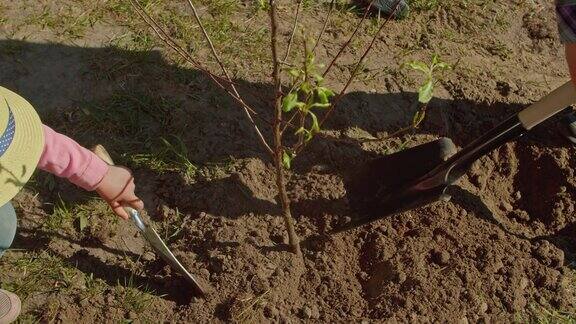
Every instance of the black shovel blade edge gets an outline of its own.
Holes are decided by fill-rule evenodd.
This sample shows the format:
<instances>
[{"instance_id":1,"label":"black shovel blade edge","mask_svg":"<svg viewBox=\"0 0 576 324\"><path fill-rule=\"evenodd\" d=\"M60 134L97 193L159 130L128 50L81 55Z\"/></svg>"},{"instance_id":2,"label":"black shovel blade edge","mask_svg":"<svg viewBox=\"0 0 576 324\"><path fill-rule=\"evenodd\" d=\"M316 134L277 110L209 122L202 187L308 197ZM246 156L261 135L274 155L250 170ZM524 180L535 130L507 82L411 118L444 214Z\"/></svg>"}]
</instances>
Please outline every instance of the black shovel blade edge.
<instances>
[{"instance_id":1,"label":"black shovel blade edge","mask_svg":"<svg viewBox=\"0 0 576 324\"><path fill-rule=\"evenodd\" d=\"M435 181L435 185L419 186L423 182L429 180L430 173L456 153L456 147L450 139L442 138L409 149L385 156L370 161L353 174L345 184L349 207L353 218L349 223L336 230L340 231L372 222L381 218L425 205L439 199L443 194L448 184L441 181Z\"/></svg>"},{"instance_id":2,"label":"black shovel blade edge","mask_svg":"<svg viewBox=\"0 0 576 324\"><path fill-rule=\"evenodd\" d=\"M413 187L397 193L390 195L385 199L372 201L351 210L352 216L349 222L339 225L334 228L334 232L337 233L353 229L373 222L381 219L414 209L422 207L447 197L445 191L449 185L442 185L430 189L420 190Z\"/></svg>"}]
</instances>

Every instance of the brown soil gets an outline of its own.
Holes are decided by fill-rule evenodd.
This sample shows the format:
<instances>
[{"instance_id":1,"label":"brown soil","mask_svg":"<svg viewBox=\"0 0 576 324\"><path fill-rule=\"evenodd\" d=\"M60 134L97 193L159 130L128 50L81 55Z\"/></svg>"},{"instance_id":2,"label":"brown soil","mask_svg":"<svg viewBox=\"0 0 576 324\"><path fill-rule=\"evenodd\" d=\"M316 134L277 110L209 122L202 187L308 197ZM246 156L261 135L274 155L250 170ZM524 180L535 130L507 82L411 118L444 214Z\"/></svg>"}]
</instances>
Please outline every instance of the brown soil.
<instances>
[{"instance_id":1,"label":"brown soil","mask_svg":"<svg viewBox=\"0 0 576 324\"><path fill-rule=\"evenodd\" d=\"M23 274L14 262L43 250L77 271L70 291L32 293L25 301L24 312L42 319L66 322L106 322L122 320L189 322L290 322L309 321L326 322L394 321L403 322L505 322L538 317L542 309L574 312L576 305L575 278L572 268L576 259L575 240L576 150L559 135L553 120L516 142L508 144L483 157L450 192L452 199L378 221L360 229L318 239L332 225L348 216L343 179L354 166L372 157L448 135L459 147L568 79L557 37L551 4L533 6L520 1L497 1L493 4L447 5L431 11L415 12L408 20L392 23L366 63L369 69L389 69L355 83L324 132L297 161L289 176L290 197L299 235L303 240L303 258L287 252L285 228L277 210L273 168L239 109L198 72L168 64L163 54L100 47L104 34L114 34L115 26L97 24L75 45L43 42L60 40L55 34L17 32L15 39L31 36L26 40L0 40L0 83L19 91L39 108L48 124L87 145L103 143L134 170L140 195L144 198L150 219L165 233L179 232L168 243L182 263L211 288L207 299L193 297L189 286L156 257L130 224L116 222L106 213L81 233L73 226L47 232L41 223L59 194L64 201L90 205L87 197L59 179L53 189L48 189L43 175L15 200L22 220L15 247L27 250L7 253L0 268L0 280L4 284ZM457 66L442 82L422 129L398 138L362 143L363 137L383 137L410 122L414 112L416 77L397 65L413 58L426 59L435 51ZM201 168L192 176L173 170L160 171L133 162L118 153L137 154L157 149L138 146L143 139L153 142L177 133L188 148L188 157ZM319 60L335 53L350 27L339 18L358 19L354 14L340 14L328 31L329 39L319 52ZM266 74L250 69L252 62L238 62L240 85L255 92L270 93ZM127 115L132 106L116 105L118 91L152 97L151 107ZM136 311L122 304L134 290L150 295L149 305ZM88 275L104 281L104 289L90 298L83 298ZM85 116L83 112L115 109L112 115L102 114L104 126ZM346 75L353 56L347 53L334 74ZM321 15L311 13L303 19L307 24L321 28ZM136 115L139 127L127 130L117 126ZM343 81L333 78L330 84L338 89ZM137 64L126 68L123 63L136 59ZM283 9L282 17L289 21L289 9ZM13 11L15 5L1 1Z\"/></svg>"}]
</instances>

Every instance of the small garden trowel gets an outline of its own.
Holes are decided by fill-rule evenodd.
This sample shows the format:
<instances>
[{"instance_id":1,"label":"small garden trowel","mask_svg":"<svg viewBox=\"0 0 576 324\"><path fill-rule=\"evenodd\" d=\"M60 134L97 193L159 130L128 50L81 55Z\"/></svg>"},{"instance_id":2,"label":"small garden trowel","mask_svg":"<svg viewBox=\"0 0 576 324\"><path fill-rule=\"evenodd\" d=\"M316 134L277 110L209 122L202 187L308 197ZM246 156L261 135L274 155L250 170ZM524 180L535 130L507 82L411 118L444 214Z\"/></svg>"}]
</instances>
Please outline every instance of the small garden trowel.
<instances>
[{"instance_id":1,"label":"small garden trowel","mask_svg":"<svg viewBox=\"0 0 576 324\"><path fill-rule=\"evenodd\" d=\"M450 197L445 194L446 189L464 175L475 161L500 146L523 135L537 125L560 112L570 105L576 102L576 90L572 82L567 82L537 102L493 128L458 152L450 139L444 138L393 154L378 158L359 168L346 184L347 197L352 214L350 221L334 229L336 233L366 224L388 216L426 205L435 201Z\"/></svg>"},{"instance_id":2,"label":"small garden trowel","mask_svg":"<svg viewBox=\"0 0 576 324\"><path fill-rule=\"evenodd\" d=\"M206 295L205 291L199 283L186 269L177 259L153 228L145 224L140 216L138 211L130 207L124 207L125 210L131 218L141 233L154 249L158 255L160 255L169 265L180 273L194 288L199 295L204 296ZM115 165L107 151L102 145L96 145L92 151L105 162L111 165Z\"/></svg>"}]
</instances>

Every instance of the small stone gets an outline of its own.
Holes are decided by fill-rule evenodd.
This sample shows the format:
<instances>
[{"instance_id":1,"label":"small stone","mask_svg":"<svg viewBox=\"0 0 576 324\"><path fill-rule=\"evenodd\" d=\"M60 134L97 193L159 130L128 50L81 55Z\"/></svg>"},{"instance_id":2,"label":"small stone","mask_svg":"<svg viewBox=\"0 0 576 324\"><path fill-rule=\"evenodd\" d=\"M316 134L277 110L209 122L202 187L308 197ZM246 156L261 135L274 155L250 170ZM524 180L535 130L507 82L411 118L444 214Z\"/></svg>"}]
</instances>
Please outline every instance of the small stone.
<instances>
[{"instance_id":1,"label":"small stone","mask_svg":"<svg viewBox=\"0 0 576 324\"><path fill-rule=\"evenodd\" d=\"M306 306L305 306L302 311L303 317L309 319L313 318L312 317L312 311L310 307Z\"/></svg>"},{"instance_id":2,"label":"small stone","mask_svg":"<svg viewBox=\"0 0 576 324\"><path fill-rule=\"evenodd\" d=\"M159 209L160 209L160 215L161 219L167 219L171 217L173 213L173 212L167 205L163 204L162 204Z\"/></svg>"},{"instance_id":3,"label":"small stone","mask_svg":"<svg viewBox=\"0 0 576 324\"><path fill-rule=\"evenodd\" d=\"M503 201L500 206L502 210L509 212L513 210L513 206L509 203L505 201Z\"/></svg>"},{"instance_id":4,"label":"small stone","mask_svg":"<svg viewBox=\"0 0 576 324\"><path fill-rule=\"evenodd\" d=\"M527 278L523 277L524 278L521 278L520 282L519 287L521 290L525 290L528 286L529 284L529 280Z\"/></svg>"},{"instance_id":5,"label":"small stone","mask_svg":"<svg viewBox=\"0 0 576 324\"><path fill-rule=\"evenodd\" d=\"M256 237L249 236L251 237L246 238L246 242L253 245L257 245L258 243L258 241Z\"/></svg>"},{"instance_id":6,"label":"small stone","mask_svg":"<svg viewBox=\"0 0 576 324\"><path fill-rule=\"evenodd\" d=\"M434 249L431 254L432 258L432 261L440 265L447 265L450 259L450 255L447 251L436 249Z\"/></svg>"},{"instance_id":7,"label":"small stone","mask_svg":"<svg viewBox=\"0 0 576 324\"><path fill-rule=\"evenodd\" d=\"M314 319L319 319L320 317L320 311L317 305L313 305L309 308L311 308L311 318Z\"/></svg>"},{"instance_id":8,"label":"small stone","mask_svg":"<svg viewBox=\"0 0 576 324\"><path fill-rule=\"evenodd\" d=\"M460 217L466 217L468 214L468 212L464 209L463 208L460 212Z\"/></svg>"},{"instance_id":9,"label":"small stone","mask_svg":"<svg viewBox=\"0 0 576 324\"><path fill-rule=\"evenodd\" d=\"M516 200L520 200L522 197L522 195L520 191L517 191L514 196Z\"/></svg>"},{"instance_id":10,"label":"small stone","mask_svg":"<svg viewBox=\"0 0 576 324\"><path fill-rule=\"evenodd\" d=\"M150 262L154 261L156 258L155 254L153 252L147 251L142 255L142 259L145 261Z\"/></svg>"},{"instance_id":11,"label":"small stone","mask_svg":"<svg viewBox=\"0 0 576 324\"><path fill-rule=\"evenodd\" d=\"M313 306L305 306L302 310L303 317L307 319L316 319L320 318L320 313L318 307L315 305L311 305Z\"/></svg>"},{"instance_id":12,"label":"small stone","mask_svg":"<svg viewBox=\"0 0 576 324\"><path fill-rule=\"evenodd\" d=\"M555 267L562 267L564 264L564 259L565 257L564 252L553 245L550 242L543 240L537 248L535 252L535 257L539 259L543 264Z\"/></svg>"},{"instance_id":13,"label":"small stone","mask_svg":"<svg viewBox=\"0 0 576 324\"><path fill-rule=\"evenodd\" d=\"M504 265L502 261L500 260L496 260L494 263L492 268L494 273L498 273L500 270L504 268Z\"/></svg>"},{"instance_id":14,"label":"small stone","mask_svg":"<svg viewBox=\"0 0 576 324\"><path fill-rule=\"evenodd\" d=\"M271 319L276 318L279 314L278 308L268 305L264 307L264 316Z\"/></svg>"},{"instance_id":15,"label":"small stone","mask_svg":"<svg viewBox=\"0 0 576 324\"><path fill-rule=\"evenodd\" d=\"M132 320L137 319L138 316L136 312L132 311L130 311L129 313L128 311L127 318Z\"/></svg>"},{"instance_id":16,"label":"small stone","mask_svg":"<svg viewBox=\"0 0 576 324\"><path fill-rule=\"evenodd\" d=\"M485 302L481 302L478 308L478 310L479 314L483 314L487 312L488 308L488 304Z\"/></svg>"},{"instance_id":17,"label":"small stone","mask_svg":"<svg viewBox=\"0 0 576 324\"><path fill-rule=\"evenodd\" d=\"M203 268L199 270L199 272L201 276L202 277L208 279L210 278L210 274L209 270L208 270L204 268Z\"/></svg>"},{"instance_id":18,"label":"small stone","mask_svg":"<svg viewBox=\"0 0 576 324\"><path fill-rule=\"evenodd\" d=\"M398 273L398 281L400 284L406 281L407 277L406 273L401 271L401 272Z\"/></svg>"}]
</instances>

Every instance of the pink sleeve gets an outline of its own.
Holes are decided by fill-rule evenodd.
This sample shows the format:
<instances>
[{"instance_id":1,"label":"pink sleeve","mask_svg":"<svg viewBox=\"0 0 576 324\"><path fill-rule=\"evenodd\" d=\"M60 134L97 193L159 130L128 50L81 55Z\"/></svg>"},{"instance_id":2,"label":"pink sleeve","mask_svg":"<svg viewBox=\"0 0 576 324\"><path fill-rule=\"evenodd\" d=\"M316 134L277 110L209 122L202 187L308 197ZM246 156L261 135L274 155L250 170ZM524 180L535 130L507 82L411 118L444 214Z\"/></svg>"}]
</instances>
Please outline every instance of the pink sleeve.
<instances>
[{"instance_id":1,"label":"pink sleeve","mask_svg":"<svg viewBox=\"0 0 576 324\"><path fill-rule=\"evenodd\" d=\"M44 149L37 168L51 173L59 177L66 178L72 183L86 190L90 191L94 191L108 170L108 165L93 153L66 136L58 133L44 125L44 138L45 140Z\"/></svg>"}]
</instances>

